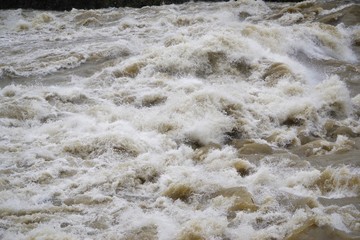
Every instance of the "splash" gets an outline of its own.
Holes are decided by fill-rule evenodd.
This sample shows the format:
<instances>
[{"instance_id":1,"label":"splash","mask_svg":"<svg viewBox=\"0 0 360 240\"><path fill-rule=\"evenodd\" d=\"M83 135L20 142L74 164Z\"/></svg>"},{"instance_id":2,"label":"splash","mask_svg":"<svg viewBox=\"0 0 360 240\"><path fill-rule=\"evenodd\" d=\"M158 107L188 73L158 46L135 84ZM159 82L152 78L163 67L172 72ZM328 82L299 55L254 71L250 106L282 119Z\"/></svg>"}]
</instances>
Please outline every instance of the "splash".
<instances>
[{"instance_id":1,"label":"splash","mask_svg":"<svg viewBox=\"0 0 360 240\"><path fill-rule=\"evenodd\" d=\"M192 3L147 7L139 9L117 8L55 12L24 10L7 10L0 13L1 51L6 58L0 59L0 239L216 239L307 239L310 235L322 239L351 239L359 236L359 182L360 86L358 81L359 25L354 22L358 5L354 3L308 1L295 4L244 0L219 3Z\"/></svg>"}]
</instances>

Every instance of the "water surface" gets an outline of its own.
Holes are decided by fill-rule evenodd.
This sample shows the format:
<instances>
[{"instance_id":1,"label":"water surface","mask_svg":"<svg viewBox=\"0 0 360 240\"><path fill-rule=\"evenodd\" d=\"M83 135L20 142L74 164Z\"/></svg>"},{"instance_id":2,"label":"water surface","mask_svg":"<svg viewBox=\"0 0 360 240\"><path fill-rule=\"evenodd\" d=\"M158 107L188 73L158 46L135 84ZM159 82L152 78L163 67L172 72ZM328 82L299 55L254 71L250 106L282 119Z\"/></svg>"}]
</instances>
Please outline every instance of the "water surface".
<instances>
[{"instance_id":1,"label":"water surface","mask_svg":"<svg viewBox=\"0 0 360 240\"><path fill-rule=\"evenodd\" d=\"M296 4L243 0L220 3L192 3L147 7L139 9L126 8L59 12L24 10L0 10L0 160L0 238L5 239L310 239L360 239L359 203L360 191L360 128L359 121L360 111L359 48L360 44L359 5L351 1L313 1Z\"/></svg>"}]
</instances>

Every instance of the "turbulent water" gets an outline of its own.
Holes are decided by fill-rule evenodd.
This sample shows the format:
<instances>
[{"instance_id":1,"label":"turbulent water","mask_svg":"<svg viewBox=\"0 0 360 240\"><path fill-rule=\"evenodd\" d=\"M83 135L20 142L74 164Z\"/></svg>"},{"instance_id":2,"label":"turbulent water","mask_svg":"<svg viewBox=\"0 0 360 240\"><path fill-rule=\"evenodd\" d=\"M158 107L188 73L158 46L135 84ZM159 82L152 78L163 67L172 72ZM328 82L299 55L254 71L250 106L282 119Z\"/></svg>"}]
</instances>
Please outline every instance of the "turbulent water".
<instances>
[{"instance_id":1,"label":"turbulent water","mask_svg":"<svg viewBox=\"0 0 360 240\"><path fill-rule=\"evenodd\" d=\"M296 4L244 0L219 3L193 3L147 7L140 9L127 8L57 12L26 10L0 10L0 239L177 239L181 240L224 239L360 239L360 74L360 10L355 1L313 1Z\"/></svg>"}]
</instances>

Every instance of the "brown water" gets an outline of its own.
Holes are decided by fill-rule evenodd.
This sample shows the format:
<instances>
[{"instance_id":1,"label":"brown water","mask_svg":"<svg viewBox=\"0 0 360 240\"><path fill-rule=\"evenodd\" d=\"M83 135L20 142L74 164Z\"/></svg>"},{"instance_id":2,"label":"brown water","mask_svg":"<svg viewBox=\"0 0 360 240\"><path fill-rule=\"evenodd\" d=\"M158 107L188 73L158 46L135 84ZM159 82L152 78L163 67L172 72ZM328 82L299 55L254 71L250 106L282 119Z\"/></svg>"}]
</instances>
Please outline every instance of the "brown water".
<instances>
[{"instance_id":1,"label":"brown water","mask_svg":"<svg viewBox=\"0 0 360 240\"><path fill-rule=\"evenodd\" d=\"M0 11L0 118L0 239L294 239L360 239L360 131L359 118L360 114L359 43L360 39L359 8L355 1L310 1L302 3L265 3L261 1L243 0L220 3L192 3L133 9L127 8L61 12L22 10Z\"/></svg>"}]
</instances>

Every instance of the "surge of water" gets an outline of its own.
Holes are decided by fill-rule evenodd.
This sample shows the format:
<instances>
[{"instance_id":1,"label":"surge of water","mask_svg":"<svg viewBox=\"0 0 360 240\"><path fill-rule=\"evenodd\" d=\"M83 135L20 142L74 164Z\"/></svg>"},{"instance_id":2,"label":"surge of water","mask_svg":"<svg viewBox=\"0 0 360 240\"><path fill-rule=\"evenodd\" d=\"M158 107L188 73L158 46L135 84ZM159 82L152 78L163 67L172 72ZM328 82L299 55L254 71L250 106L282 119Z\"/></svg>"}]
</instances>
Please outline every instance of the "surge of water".
<instances>
[{"instance_id":1,"label":"surge of water","mask_svg":"<svg viewBox=\"0 0 360 240\"><path fill-rule=\"evenodd\" d=\"M0 11L0 103L0 238L5 239L308 239L309 235L321 239L357 239L360 234L359 208L360 198L360 126L359 121L360 111L359 48L360 44L359 5L348 1L319 2L311 1L295 4L243 0L223 3L192 3L131 9L127 8L61 12L22 10Z\"/></svg>"}]
</instances>

